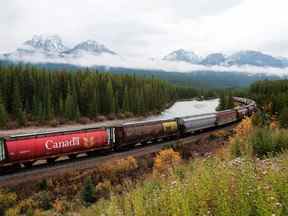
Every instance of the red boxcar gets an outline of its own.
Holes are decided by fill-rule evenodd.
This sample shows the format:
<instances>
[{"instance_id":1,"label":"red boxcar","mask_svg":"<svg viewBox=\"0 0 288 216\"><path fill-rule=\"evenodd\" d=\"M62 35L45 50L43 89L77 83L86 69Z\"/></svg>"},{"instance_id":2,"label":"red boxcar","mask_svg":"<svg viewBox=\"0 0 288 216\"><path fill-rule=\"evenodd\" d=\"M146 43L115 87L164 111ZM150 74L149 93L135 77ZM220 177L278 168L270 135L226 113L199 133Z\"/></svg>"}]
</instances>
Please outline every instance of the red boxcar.
<instances>
[{"instance_id":1,"label":"red boxcar","mask_svg":"<svg viewBox=\"0 0 288 216\"><path fill-rule=\"evenodd\" d=\"M73 131L63 132L57 132L42 134L12 136L5 139L6 153L6 159L10 162L18 162L33 161L39 159L45 159L51 157L58 157L64 155L69 155L92 151L94 150L111 148L112 144L110 140L110 129L98 128L100 129L93 129Z\"/></svg>"}]
</instances>

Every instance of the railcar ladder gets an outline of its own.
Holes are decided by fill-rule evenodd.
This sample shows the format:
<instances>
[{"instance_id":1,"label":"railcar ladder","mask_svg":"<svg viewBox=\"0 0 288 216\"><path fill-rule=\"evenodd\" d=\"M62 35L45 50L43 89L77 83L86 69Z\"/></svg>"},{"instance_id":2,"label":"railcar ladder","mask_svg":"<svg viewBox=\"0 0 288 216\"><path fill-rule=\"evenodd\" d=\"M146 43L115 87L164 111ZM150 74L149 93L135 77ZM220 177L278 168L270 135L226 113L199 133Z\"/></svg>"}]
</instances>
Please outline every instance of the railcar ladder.
<instances>
[{"instance_id":1,"label":"railcar ladder","mask_svg":"<svg viewBox=\"0 0 288 216\"><path fill-rule=\"evenodd\" d=\"M0 161L1 161L5 159L5 152L4 139L2 138L0 138Z\"/></svg>"}]
</instances>

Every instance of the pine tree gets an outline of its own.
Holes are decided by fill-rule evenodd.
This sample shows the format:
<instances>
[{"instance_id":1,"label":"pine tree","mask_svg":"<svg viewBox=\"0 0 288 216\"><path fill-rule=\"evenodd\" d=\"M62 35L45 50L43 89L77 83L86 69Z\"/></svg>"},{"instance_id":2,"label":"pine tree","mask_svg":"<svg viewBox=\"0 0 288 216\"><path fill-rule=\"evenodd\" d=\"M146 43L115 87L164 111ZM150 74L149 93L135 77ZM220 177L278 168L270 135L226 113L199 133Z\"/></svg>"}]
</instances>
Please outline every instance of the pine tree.
<instances>
[{"instance_id":1,"label":"pine tree","mask_svg":"<svg viewBox=\"0 0 288 216\"><path fill-rule=\"evenodd\" d=\"M129 98L128 89L126 85L124 92L123 103L122 111L123 110L124 112L128 112L130 111L130 107Z\"/></svg>"},{"instance_id":2,"label":"pine tree","mask_svg":"<svg viewBox=\"0 0 288 216\"><path fill-rule=\"evenodd\" d=\"M0 96L0 128L2 128L6 127L7 122L8 118L8 114L7 113L4 105Z\"/></svg>"},{"instance_id":3,"label":"pine tree","mask_svg":"<svg viewBox=\"0 0 288 216\"><path fill-rule=\"evenodd\" d=\"M144 114L145 112L145 108L144 97L143 92L144 91L140 90L139 98L138 101L139 99L138 105L138 107L139 105L138 110L140 114Z\"/></svg>"},{"instance_id":4,"label":"pine tree","mask_svg":"<svg viewBox=\"0 0 288 216\"><path fill-rule=\"evenodd\" d=\"M230 92L226 98L226 104L225 109L230 109L234 108L234 103L232 95L231 96Z\"/></svg>"},{"instance_id":5,"label":"pine tree","mask_svg":"<svg viewBox=\"0 0 288 216\"><path fill-rule=\"evenodd\" d=\"M19 82L15 82L14 85L12 100L12 113L15 117L19 125L23 125L25 122L25 118L23 110L23 107L19 90L18 83Z\"/></svg>"},{"instance_id":6,"label":"pine tree","mask_svg":"<svg viewBox=\"0 0 288 216\"><path fill-rule=\"evenodd\" d=\"M59 113L57 114L62 115L63 115L63 114L65 111L65 106L62 96L60 97L59 106Z\"/></svg>"},{"instance_id":7,"label":"pine tree","mask_svg":"<svg viewBox=\"0 0 288 216\"><path fill-rule=\"evenodd\" d=\"M92 182L92 180L90 176L89 176L85 178L84 183L84 187L81 193L81 197L83 201L87 204L90 204L96 201L96 189Z\"/></svg>"},{"instance_id":8,"label":"pine tree","mask_svg":"<svg viewBox=\"0 0 288 216\"><path fill-rule=\"evenodd\" d=\"M217 111L221 111L225 109L226 105L226 99L224 93L223 93L221 94L220 95L219 100L219 104L217 108Z\"/></svg>"},{"instance_id":9,"label":"pine tree","mask_svg":"<svg viewBox=\"0 0 288 216\"><path fill-rule=\"evenodd\" d=\"M43 115L43 119L48 120L52 119L53 115L53 111L51 99L51 90L50 92L48 86L45 91L44 105L43 106L44 110Z\"/></svg>"},{"instance_id":10,"label":"pine tree","mask_svg":"<svg viewBox=\"0 0 288 216\"><path fill-rule=\"evenodd\" d=\"M105 110L107 114L110 113L115 113L115 102L113 90L111 79L109 79L109 80L106 87L106 110Z\"/></svg>"},{"instance_id":11,"label":"pine tree","mask_svg":"<svg viewBox=\"0 0 288 216\"><path fill-rule=\"evenodd\" d=\"M95 117L98 113L99 112L98 105L97 93L95 89L94 88L91 96L90 103L88 105L88 115L91 117Z\"/></svg>"},{"instance_id":12,"label":"pine tree","mask_svg":"<svg viewBox=\"0 0 288 216\"><path fill-rule=\"evenodd\" d=\"M71 120L78 120L80 117L80 112L75 89L72 85L72 87L68 86L68 94L66 98L64 106L65 114L64 114L66 119Z\"/></svg>"},{"instance_id":13,"label":"pine tree","mask_svg":"<svg viewBox=\"0 0 288 216\"><path fill-rule=\"evenodd\" d=\"M118 113L119 111L119 95L117 91L114 96L115 109L115 113Z\"/></svg>"}]
</instances>

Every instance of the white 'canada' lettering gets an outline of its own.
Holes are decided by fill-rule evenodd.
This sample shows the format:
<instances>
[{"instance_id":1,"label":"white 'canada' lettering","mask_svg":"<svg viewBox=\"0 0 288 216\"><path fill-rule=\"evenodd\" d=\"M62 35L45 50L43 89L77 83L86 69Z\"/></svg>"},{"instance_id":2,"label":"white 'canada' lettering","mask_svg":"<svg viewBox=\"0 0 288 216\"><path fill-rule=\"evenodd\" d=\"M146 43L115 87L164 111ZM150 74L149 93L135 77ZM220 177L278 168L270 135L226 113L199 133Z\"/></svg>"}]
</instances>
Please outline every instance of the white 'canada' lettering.
<instances>
[{"instance_id":1,"label":"white 'canada' lettering","mask_svg":"<svg viewBox=\"0 0 288 216\"><path fill-rule=\"evenodd\" d=\"M47 140L45 143L45 148L48 150L58 149L71 147L76 146L80 146L80 138L78 137L73 137L69 140L59 141Z\"/></svg>"}]
</instances>

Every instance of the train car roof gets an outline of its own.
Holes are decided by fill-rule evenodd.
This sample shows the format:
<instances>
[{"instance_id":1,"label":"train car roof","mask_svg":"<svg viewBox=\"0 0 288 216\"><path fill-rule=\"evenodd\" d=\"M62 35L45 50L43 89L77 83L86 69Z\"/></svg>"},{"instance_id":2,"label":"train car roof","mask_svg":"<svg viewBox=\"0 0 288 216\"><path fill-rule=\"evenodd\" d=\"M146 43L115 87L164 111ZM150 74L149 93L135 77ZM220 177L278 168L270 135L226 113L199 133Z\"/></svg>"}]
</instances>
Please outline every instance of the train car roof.
<instances>
[{"instance_id":1,"label":"train car roof","mask_svg":"<svg viewBox=\"0 0 288 216\"><path fill-rule=\"evenodd\" d=\"M215 114L220 113L231 112L235 112L235 108L231 108L233 109L222 110L224 111L219 111Z\"/></svg>"},{"instance_id":2,"label":"train car roof","mask_svg":"<svg viewBox=\"0 0 288 216\"><path fill-rule=\"evenodd\" d=\"M172 121L176 121L176 118L168 118L170 119L166 119L152 120L154 119L150 120L147 120L134 122L130 122L119 125L120 126L126 126L139 125L143 124L156 123L163 122Z\"/></svg>"},{"instance_id":3,"label":"train car roof","mask_svg":"<svg viewBox=\"0 0 288 216\"><path fill-rule=\"evenodd\" d=\"M193 115L188 116L178 117L178 119L192 118L195 117L195 118L198 117L203 117L207 116L216 115L217 112L212 112L214 113L207 113L203 114Z\"/></svg>"},{"instance_id":4,"label":"train car roof","mask_svg":"<svg viewBox=\"0 0 288 216\"><path fill-rule=\"evenodd\" d=\"M69 129L65 129L49 131L40 131L29 133L25 133L13 134L5 136L3 136L3 138L8 139L16 139L21 138L32 137L43 136L53 134L63 134L76 132L81 131L95 130L100 129L105 129L105 127L87 127L85 128L81 128Z\"/></svg>"}]
</instances>

